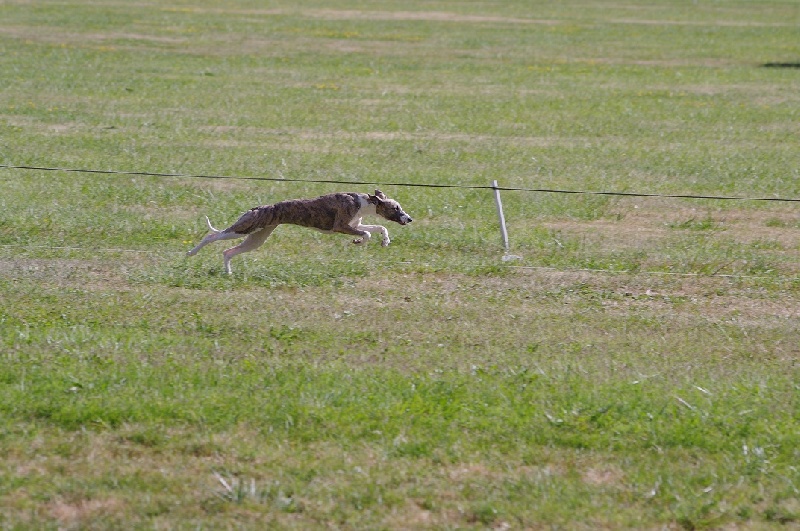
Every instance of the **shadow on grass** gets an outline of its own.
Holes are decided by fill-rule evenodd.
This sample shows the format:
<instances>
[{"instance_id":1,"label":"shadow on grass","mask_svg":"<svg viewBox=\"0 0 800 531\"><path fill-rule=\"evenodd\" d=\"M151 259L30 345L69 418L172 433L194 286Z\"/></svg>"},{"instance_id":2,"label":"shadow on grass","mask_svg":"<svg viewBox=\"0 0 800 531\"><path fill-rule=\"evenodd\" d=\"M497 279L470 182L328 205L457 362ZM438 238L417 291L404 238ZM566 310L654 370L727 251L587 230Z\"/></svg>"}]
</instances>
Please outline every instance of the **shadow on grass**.
<instances>
[{"instance_id":1,"label":"shadow on grass","mask_svg":"<svg viewBox=\"0 0 800 531\"><path fill-rule=\"evenodd\" d=\"M770 68L793 69L800 69L800 61L796 62L771 62L763 63L761 66L765 68Z\"/></svg>"}]
</instances>

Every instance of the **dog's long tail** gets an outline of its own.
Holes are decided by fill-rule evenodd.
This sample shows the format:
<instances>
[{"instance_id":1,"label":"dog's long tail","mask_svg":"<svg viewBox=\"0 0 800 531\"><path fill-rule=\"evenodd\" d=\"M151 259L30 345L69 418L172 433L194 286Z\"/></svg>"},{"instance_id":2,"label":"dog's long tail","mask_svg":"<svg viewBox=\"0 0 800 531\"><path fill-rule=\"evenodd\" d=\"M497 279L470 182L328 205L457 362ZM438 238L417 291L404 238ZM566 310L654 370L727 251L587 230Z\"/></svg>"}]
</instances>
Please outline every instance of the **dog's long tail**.
<instances>
[{"instance_id":1,"label":"dog's long tail","mask_svg":"<svg viewBox=\"0 0 800 531\"><path fill-rule=\"evenodd\" d=\"M210 220L207 215L206 218L206 219L209 230L214 233L218 233L222 232L222 231L215 228L213 226L210 221Z\"/></svg>"}]
</instances>

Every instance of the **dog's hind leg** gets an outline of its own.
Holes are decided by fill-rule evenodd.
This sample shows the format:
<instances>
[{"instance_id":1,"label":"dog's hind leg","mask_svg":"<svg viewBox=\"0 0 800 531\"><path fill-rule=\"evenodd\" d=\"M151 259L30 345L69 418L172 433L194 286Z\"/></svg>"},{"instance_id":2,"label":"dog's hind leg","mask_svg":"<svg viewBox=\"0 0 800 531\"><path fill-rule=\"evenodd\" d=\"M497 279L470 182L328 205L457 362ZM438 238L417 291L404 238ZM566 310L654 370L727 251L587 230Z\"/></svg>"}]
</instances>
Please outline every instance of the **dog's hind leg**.
<instances>
[{"instance_id":1,"label":"dog's hind leg","mask_svg":"<svg viewBox=\"0 0 800 531\"><path fill-rule=\"evenodd\" d=\"M203 238L199 244L189 251L187 253L188 256L194 256L202 248L207 245L216 241L223 240L233 239L240 238L244 235L234 233L230 233L218 231L207 235Z\"/></svg>"},{"instance_id":2,"label":"dog's hind leg","mask_svg":"<svg viewBox=\"0 0 800 531\"><path fill-rule=\"evenodd\" d=\"M204 246L219 240L224 240L242 237L243 235L240 234L230 233L217 229L211 224L210 220L207 215L205 218L207 223L208 229L210 230L211 234L206 235L197 246L187 252L187 256L194 256Z\"/></svg>"},{"instance_id":3,"label":"dog's hind leg","mask_svg":"<svg viewBox=\"0 0 800 531\"><path fill-rule=\"evenodd\" d=\"M223 251L224 263L225 269L228 274L232 273L230 262L231 258L242 253L254 250L263 244L277 226L268 226L248 235L246 239L238 245Z\"/></svg>"}]
</instances>

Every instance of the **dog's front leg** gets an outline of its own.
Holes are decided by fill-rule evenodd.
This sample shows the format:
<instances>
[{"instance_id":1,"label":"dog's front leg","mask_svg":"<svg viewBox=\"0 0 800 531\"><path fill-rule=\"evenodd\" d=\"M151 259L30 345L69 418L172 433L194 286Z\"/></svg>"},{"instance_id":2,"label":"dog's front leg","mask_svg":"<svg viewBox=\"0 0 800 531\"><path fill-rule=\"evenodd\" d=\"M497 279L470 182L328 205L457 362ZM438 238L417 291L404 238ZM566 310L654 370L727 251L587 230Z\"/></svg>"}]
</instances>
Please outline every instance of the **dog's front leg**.
<instances>
[{"instance_id":1,"label":"dog's front leg","mask_svg":"<svg viewBox=\"0 0 800 531\"><path fill-rule=\"evenodd\" d=\"M391 241L389 237L388 231L385 226L377 225L364 225L360 224L355 227L358 230L368 231L366 232L371 233L380 233L382 237L381 245L385 247L389 245Z\"/></svg>"},{"instance_id":2,"label":"dog's front leg","mask_svg":"<svg viewBox=\"0 0 800 531\"><path fill-rule=\"evenodd\" d=\"M354 227L346 224L342 224L334 228L332 231L355 236L359 237L353 240L353 244L362 244L368 242L371 236L370 232L363 230L361 225Z\"/></svg>"}]
</instances>

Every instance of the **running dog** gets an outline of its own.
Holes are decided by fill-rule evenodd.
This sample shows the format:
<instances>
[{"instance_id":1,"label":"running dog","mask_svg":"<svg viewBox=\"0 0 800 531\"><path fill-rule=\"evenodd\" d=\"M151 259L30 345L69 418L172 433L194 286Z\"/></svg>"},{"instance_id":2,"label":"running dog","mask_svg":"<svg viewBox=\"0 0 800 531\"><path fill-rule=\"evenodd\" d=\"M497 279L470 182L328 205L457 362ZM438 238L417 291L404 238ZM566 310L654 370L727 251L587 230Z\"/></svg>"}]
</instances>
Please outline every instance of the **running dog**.
<instances>
[{"instance_id":1,"label":"running dog","mask_svg":"<svg viewBox=\"0 0 800 531\"><path fill-rule=\"evenodd\" d=\"M340 233L357 236L352 243L361 244L368 242L372 233L380 233L382 237L382 246L388 246L390 241L387 229L380 225L364 225L361 218L365 215L377 215L405 226L413 220L403 209L398 202L385 196L380 190L375 190L375 195L360 193L332 193L312 199L302 199L286 200L270 205L256 207L246 212L234 223L225 230L215 230L207 216L206 220L211 233L204 237L201 242L186 254L193 257L203 246L216 241L247 237L240 244L223 251L225 269L228 274L232 273L230 261L235 255L255 250L263 244L277 226L283 224L292 224L316 229L326 233Z\"/></svg>"}]
</instances>

